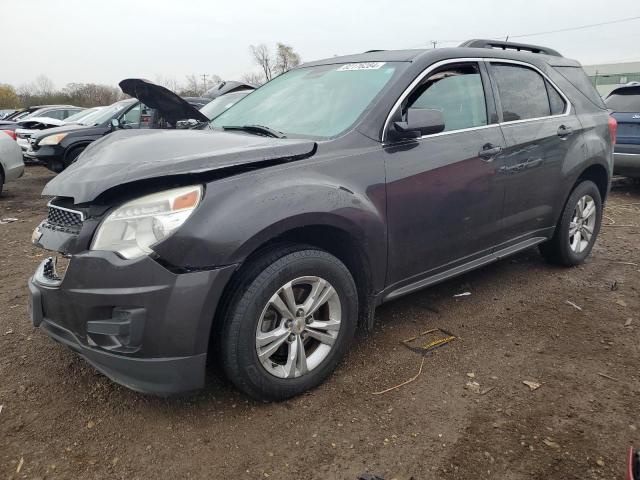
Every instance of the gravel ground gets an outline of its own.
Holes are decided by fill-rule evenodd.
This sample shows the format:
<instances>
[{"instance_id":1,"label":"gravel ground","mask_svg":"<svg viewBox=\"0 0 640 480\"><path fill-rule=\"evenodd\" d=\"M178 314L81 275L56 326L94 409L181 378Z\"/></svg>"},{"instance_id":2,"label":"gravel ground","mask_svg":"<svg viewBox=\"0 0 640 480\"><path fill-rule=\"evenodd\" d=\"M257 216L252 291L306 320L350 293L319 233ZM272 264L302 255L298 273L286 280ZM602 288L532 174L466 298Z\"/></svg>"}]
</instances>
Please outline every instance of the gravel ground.
<instances>
[{"instance_id":1,"label":"gravel ground","mask_svg":"<svg viewBox=\"0 0 640 480\"><path fill-rule=\"evenodd\" d=\"M567 269L548 266L535 249L379 308L375 333L359 337L342 365L325 384L306 395L284 403L264 404L248 400L212 371L206 390L191 396L163 399L136 394L109 381L65 348L31 327L28 317L26 281L44 255L29 243L31 231L45 215L46 203L38 194L51 175L40 167L30 167L23 179L8 185L0 201L0 218L15 217L19 221L0 225L0 353L0 478L97 479L201 478L206 479L354 479L365 471L390 479L622 479L627 448L635 442L640 447L638 408L640 401L640 299L640 185L617 179L606 209L605 225L591 257L583 266ZM371 395L415 376L424 357L400 345L401 340L436 326L455 334L456 340L425 357L422 372L412 383L381 395ZM479 394L464 385L475 380ZM523 381L542 384L533 391Z\"/></svg>"}]
</instances>

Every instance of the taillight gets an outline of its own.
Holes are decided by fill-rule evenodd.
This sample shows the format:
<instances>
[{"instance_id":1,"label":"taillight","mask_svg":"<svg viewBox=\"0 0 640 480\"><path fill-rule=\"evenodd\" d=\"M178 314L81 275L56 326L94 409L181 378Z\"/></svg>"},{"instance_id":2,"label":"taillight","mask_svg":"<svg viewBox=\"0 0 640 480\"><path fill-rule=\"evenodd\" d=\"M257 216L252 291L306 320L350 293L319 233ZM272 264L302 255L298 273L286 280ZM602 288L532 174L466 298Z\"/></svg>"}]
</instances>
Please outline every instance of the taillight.
<instances>
[{"instance_id":1,"label":"taillight","mask_svg":"<svg viewBox=\"0 0 640 480\"><path fill-rule=\"evenodd\" d=\"M9 130L3 130L3 132L10 136L13 140L16 140L17 138L15 131Z\"/></svg>"},{"instance_id":2,"label":"taillight","mask_svg":"<svg viewBox=\"0 0 640 480\"><path fill-rule=\"evenodd\" d=\"M617 133L617 122L615 118L611 116L610 115L608 122L608 126L609 128L612 145L615 145L616 141Z\"/></svg>"}]
</instances>

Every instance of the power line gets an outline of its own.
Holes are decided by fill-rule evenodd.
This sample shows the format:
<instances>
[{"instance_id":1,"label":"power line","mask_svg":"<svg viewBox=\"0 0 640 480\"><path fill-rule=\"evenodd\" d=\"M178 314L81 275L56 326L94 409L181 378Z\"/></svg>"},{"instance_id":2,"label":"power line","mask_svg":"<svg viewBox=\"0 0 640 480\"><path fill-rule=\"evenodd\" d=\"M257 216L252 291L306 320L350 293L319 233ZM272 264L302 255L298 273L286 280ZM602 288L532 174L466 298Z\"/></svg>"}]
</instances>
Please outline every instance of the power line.
<instances>
[{"instance_id":1,"label":"power line","mask_svg":"<svg viewBox=\"0 0 640 480\"><path fill-rule=\"evenodd\" d=\"M575 27L571 27L563 29L553 30L541 32L526 34L514 35L510 35L511 38L518 38L534 36L577 30L596 27L613 24L625 22L632 21L640 19L640 15L635 17L630 17L611 21L579 26Z\"/></svg>"},{"instance_id":2,"label":"power line","mask_svg":"<svg viewBox=\"0 0 640 480\"><path fill-rule=\"evenodd\" d=\"M475 38L488 38L495 39L502 38L500 39L509 38L520 38L543 35L565 32L591 28L626 22L639 20L640 16L633 16L635 17L630 17L609 21L560 29L532 33L513 35L501 35L479 36ZM469 39L465 39L463 40L437 40L436 43L461 43ZM429 42L433 45L434 41L433 40ZM410 47L412 48L418 48L417 47Z\"/></svg>"}]
</instances>

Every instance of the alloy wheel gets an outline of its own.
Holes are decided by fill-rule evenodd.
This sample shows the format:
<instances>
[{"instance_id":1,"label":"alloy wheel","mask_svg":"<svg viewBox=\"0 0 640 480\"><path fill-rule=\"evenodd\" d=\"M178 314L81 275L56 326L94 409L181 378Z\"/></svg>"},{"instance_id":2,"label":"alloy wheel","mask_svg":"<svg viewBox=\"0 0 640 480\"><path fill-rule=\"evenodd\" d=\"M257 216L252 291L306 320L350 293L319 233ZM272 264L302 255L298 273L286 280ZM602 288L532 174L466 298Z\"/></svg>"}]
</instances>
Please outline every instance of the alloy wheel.
<instances>
[{"instance_id":1,"label":"alloy wheel","mask_svg":"<svg viewBox=\"0 0 640 480\"><path fill-rule=\"evenodd\" d=\"M300 377L317 368L330 353L340 332L342 308L338 294L332 285L325 279L315 276L307 276L297 278L280 287L267 303L263 310L257 326L255 338L257 355L262 366L271 374L277 377L287 379Z\"/></svg>"},{"instance_id":2,"label":"alloy wheel","mask_svg":"<svg viewBox=\"0 0 640 480\"><path fill-rule=\"evenodd\" d=\"M597 218L596 211L596 204L593 198L589 195L585 195L579 199L575 207L572 219L569 226L569 244L572 251L576 253L582 253L589 245L593 236Z\"/></svg>"}]
</instances>

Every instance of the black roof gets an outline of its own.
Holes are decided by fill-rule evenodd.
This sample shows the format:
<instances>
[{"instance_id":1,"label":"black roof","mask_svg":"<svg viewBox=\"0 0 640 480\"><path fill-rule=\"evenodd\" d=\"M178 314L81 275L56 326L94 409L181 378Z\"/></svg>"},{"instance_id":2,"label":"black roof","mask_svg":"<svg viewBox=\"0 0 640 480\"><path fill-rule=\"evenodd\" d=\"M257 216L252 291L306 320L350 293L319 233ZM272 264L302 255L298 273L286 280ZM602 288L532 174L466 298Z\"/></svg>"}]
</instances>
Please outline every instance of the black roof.
<instances>
[{"instance_id":1,"label":"black roof","mask_svg":"<svg viewBox=\"0 0 640 480\"><path fill-rule=\"evenodd\" d=\"M542 62L555 66L581 66L578 62L561 56L554 50L530 45L505 42L492 42L484 40L473 40L470 46L448 48L426 49L392 50L377 50L351 55L333 57L302 64L303 67L332 64L378 62L416 62L428 64L443 58L485 57L521 60L535 64ZM503 45L513 46L513 48L502 48ZM539 52L534 54L534 47ZM488 44L496 44L490 48ZM531 47L525 51L524 47Z\"/></svg>"}]
</instances>

